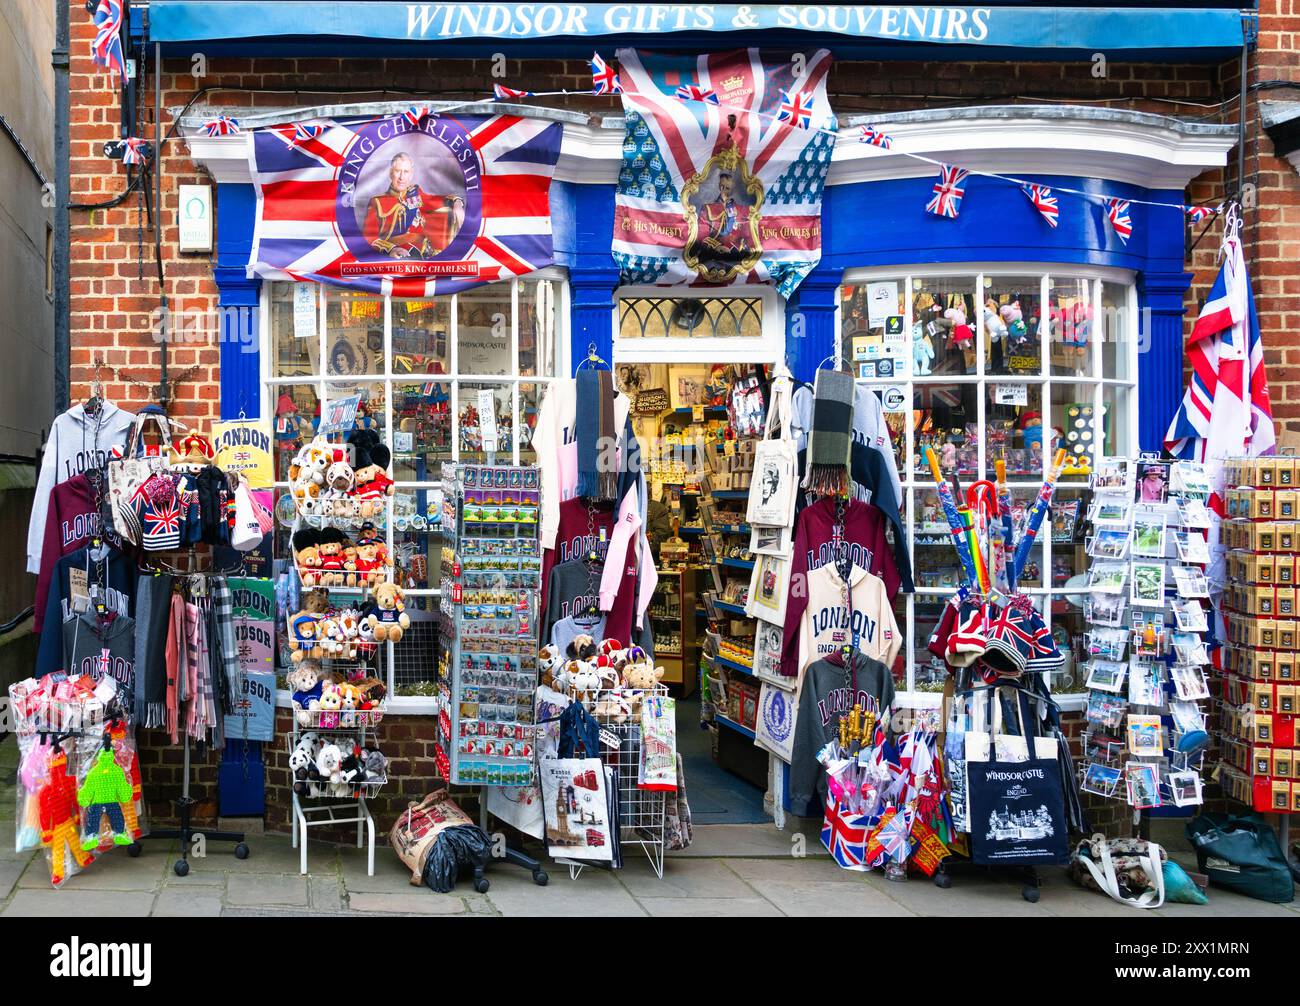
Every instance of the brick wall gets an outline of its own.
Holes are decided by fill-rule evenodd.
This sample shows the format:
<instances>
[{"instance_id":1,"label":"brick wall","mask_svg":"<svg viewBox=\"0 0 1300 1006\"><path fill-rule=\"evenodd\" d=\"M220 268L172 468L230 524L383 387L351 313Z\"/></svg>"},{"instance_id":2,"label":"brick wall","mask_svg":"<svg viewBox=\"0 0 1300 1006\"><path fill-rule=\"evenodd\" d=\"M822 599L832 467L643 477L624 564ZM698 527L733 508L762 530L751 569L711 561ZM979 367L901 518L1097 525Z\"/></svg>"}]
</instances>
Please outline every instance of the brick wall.
<instances>
[{"instance_id":1,"label":"brick wall","mask_svg":"<svg viewBox=\"0 0 1300 1006\"><path fill-rule=\"evenodd\" d=\"M111 369L104 374L107 395L130 409L146 403L157 380L161 353L153 333L160 294L165 292L174 306L215 315L217 296L210 257L177 254L175 215L178 184L206 181L177 140L163 150L161 215L166 290L157 283L150 233L139 234L142 209L134 194L114 208L71 213L71 378L73 399L86 396L97 357ZM969 64L940 62L838 63L829 80L834 107L840 114L976 104L1071 100L1227 122L1236 122L1237 62L1214 66L1110 62L1100 79L1089 61L1074 63ZM478 97L491 90L491 64L485 60L279 59L221 58L209 60L205 77L195 79L188 59L166 60L162 76L164 109L181 107L205 87L200 104L256 108L394 97L407 90L427 96ZM1293 334L1300 321L1300 176L1272 154L1271 142L1259 130L1257 96L1248 100L1247 180L1256 186L1258 208L1246 212L1246 250L1253 272L1277 415L1283 425L1300 436L1300 340ZM71 199L74 204L109 201L124 191L126 169L102 156L102 143L118 137L119 108L109 80L89 59L93 28L82 7L71 11ZM394 783L375 804L381 828L392 820L385 810L422 795L432 774L430 719L387 718L380 743L395 760ZM215 341L170 347L172 413L201 423L219 416L219 352ZM1291 0L1262 0L1260 49L1251 56L1251 81L1293 79L1300 59L1295 47L1300 16ZM510 60L505 83L536 90L590 87L586 61ZM154 820L170 812L165 802L179 787L180 753L147 734L142 757ZM1195 277L1186 305L1192 318L1214 274L1220 226L1216 222L1192 254L1189 266ZM287 828L287 773L281 745L268 751L268 826ZM1191 201L1216 204L1236 182L1235 162L1226 172L1209 172L1190 186ZM216 756L195 763L196 786L215 791ZM604 114L617 110L607 98L574 97L566 105ZM137 133L152 140L152 77Z\"/></svg>"}]
</instances>

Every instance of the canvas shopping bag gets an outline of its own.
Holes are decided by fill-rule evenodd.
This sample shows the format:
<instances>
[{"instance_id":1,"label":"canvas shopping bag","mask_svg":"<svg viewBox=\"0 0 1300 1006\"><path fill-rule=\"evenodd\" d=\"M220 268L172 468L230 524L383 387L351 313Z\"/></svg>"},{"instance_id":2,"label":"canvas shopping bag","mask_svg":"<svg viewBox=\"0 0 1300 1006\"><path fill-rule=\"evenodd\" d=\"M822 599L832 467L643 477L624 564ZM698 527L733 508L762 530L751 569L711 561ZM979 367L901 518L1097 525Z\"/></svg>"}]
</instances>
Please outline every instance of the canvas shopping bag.
<instances>
[{"instance_id":1,"label":"canvas shopping bag","mask_svg":"<svg viewBox=\"0 0 1300 1006\"><path fill-rule=\"evenodd\" d=\"M610 804L605 766L599 758L556 758L540 760L539 765L548 853L570 860L612 861L614 853L610 822Z\"/></svg>"},{"instance_id":2,"label":"canvas shopping bag","mask_svg":"<svg viewBox=\"0 0 1300 1006\"><path fill-rule=\"evenodd\" d=\"M1139 908L1159 908L1165 901L1164 862L1167 857L1162 847L1153 842L1135 838L1107 839L1103 834L1096 834L1088 841L1080 842L1071 861L1070 874L1082 886L1105 893L1117 902Z\"/></svg>"},{"instance_id":3,"label":"canvas shopping bag","mask_svg":"<svg viewBox=\"0 0 1300 1006\"><path fill-rule=\"evenodd\" d=\"M1022 722L1021 735L1007 734L1003 729L1002 704L994 688L969 693L973 696L983 692L990 697L986 703L972 702L973 728L964 733L964 752L966 762L985 762L990 760L989 746L991 738L996 745L999 761L1024 761L1029 759L1026 733L1030 732ZM1058 759L1058 740L1054 737L1039 736L1033 730L1035 757ZM1031 696L1018 689L1011 689L1027 704ZM1031 713L1028 723L1034 722Z\"/></svg>"},{"instance_id":4,"label":"canvas shopping bag","mask_svg":"<svg viewBox=\"0 0 1300 1006\"><path fill-rule=\"evenodd\" d=\"M114 528L123 539L131 544L139 544L136 522L130 516L129 507L138 489L151 477L167 468L173 434L171 424L166 414L157 409L145 408L138 413L130 429L123 457L111 459L107 465L109 500ZM161 438L159 454L146 456L143 435L145 424L152 420Z\"/></svg>"},{"instance_id":5,"label":"canvas shopping bag","mask_svg":"<svg viewBox=\"0 0 1300 1006\"><path fill-rule=\"evenodd\" d=\"M980 865L1036 865L1065 863L1069 856L1068 838L1060 763L1053 748L1050 758L1039 755L1035 744L1035 756L1021 761L1003 760L1000 751L1003 746L995 742L989 746L987 761L977 761L967 758L967 768L971 831L971 859ZM1027 733L1033 722L1024 692L1018 695L1022 733Z\"/></svg>"},{"instance_id":6,"label":"canvas shopping bag","mask_svg":"<svg viewBox=\"0 0 1300 1006\"><path fill-rule=\"evenodd\" d=\"M747 521L752 525L771 527L788 527L793 521L797 490L797 454L795 444L790 435L792 384L790 378L777 378L772 384L772 398L767 417L763 439L756 445L753 473L747 511ZM771 438L775 429L778 437Z\"/></svg>"}]
</instances>

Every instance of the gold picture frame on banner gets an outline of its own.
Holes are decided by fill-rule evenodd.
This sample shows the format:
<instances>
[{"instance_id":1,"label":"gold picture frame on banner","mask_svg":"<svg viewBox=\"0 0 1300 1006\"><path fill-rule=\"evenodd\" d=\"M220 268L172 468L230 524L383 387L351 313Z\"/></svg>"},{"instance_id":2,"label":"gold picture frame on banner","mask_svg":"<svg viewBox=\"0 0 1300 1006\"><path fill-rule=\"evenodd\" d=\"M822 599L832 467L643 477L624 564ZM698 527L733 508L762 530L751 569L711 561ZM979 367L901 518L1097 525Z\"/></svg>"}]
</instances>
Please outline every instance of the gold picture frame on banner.
<instances>
[{"instance_id":1,"label":"gold picture frame on banner","mask_svg":"<svg viewBox=\"0 0 1300 1006\"><path fill-rule=\"evenodd\" d=\"M688 233L683 255L686 265L708 282L728 283L750 271L763 255L758 221L765 194L761 180L752 174L737 148L733 145L709 158L698 173L683 185L681 197Z\"/></svg>"}]
</instances>

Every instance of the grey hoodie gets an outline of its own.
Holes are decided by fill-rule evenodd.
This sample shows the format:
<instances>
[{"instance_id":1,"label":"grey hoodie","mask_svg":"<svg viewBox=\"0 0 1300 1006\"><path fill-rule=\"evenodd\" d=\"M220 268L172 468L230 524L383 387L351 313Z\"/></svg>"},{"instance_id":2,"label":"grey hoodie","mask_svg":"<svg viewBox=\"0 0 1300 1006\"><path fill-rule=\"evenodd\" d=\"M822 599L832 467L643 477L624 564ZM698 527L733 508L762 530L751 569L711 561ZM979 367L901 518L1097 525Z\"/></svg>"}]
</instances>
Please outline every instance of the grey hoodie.
<instances>
[{"instance_id":1,"label":"grey hoodie","mask_svg":"<svg viewBox=\"0 0 1300 1006\"><path fill-rule=\"evenodd\" d=\"M103 627L92 607L63 625L64 665L69 675L88 674L97 682L107 675L116 681L128 711L134 712L134 698L137 688L135 662L135 632L133 619L124 615L116 615Z\"/></svg>"},{"instance_id":2,"label":"grey hoodie","mask_svg":"<svg viewBox=\"0 0 1300 1006\"><path fill-rule=\"evenodd\" d=\"M838 736L839 715L849 712L857 702L878 716L892 705L894 685L889 669L882 663L856 652L852 656L856 690L846 683L846 668L839 660L838 654L816 661L808 666L802 682L792 750L789 778L791 808L794 813L801 813L805 805L816 795L825 804L827 789L826 776L815 756L829 740Z\"/></svg>"}]
</instances>

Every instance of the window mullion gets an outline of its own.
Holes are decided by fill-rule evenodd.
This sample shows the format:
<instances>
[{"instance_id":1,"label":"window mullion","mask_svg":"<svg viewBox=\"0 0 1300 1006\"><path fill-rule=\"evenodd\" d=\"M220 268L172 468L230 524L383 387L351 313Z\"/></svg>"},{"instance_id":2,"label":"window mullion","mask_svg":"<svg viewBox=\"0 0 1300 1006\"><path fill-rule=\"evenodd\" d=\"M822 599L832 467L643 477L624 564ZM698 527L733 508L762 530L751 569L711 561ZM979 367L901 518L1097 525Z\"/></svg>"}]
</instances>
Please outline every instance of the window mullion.
<instances>
[{"instance_id":1,"label":"window mullion","mask_svg":"<svg viewBox=\"0 0 1300 1006\"><path fill-rule=\"evenodd\" d=\"M458 344L459 340L458 323L458 310L459 294L453 294L451 298L450 311L450 335L451 343L449 348L451 443L451 457L454 462L459 462L459 379Z\"/></svg>"}]
</instances>

